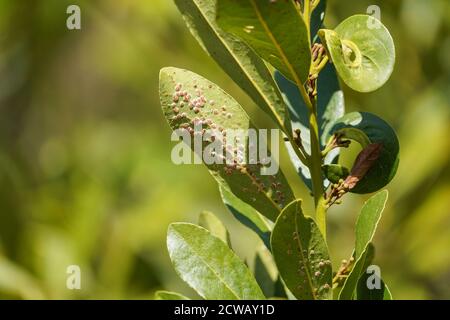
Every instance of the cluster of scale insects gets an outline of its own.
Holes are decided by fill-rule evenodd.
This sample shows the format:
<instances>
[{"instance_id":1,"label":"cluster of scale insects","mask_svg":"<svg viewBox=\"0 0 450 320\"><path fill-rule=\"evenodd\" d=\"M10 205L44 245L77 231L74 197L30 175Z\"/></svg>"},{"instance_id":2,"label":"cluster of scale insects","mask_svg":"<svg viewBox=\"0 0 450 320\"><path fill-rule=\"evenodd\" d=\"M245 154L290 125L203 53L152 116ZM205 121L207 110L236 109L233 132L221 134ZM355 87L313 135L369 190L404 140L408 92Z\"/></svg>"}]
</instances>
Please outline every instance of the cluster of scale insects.
<instances>
[{"instance_id":1,"label":"cluster of scale insects","mask_svg":"<svg viewBox=\"0 0 450 320\"><path fill-rule=\"evenodd\" d=\"M292 235L292 239L297 247L298 259L299 257L298 264L297 274L303 279L301 285L300 283L297 287L298 290L302 290L303 286L307 285L308 279L307 281L306 273L309 273L317 282L324 275L325 271L324 269L332 265L330 260L320 259L314 249L310 249L309 252L306 249L302 250L300 246L301 245L297 245L300 240L298 234L295 230ZM317 288L313 289L314 294L322 293L331 289L330 285L327 283ZM288 241L287 245L288 247L287 251L287 255L292 255L293 251L290 243ZM308 269L308 265L312 265L312 270ZM283 218L285 220L288 218L284 215ZM311 260L312 263L307 263L309 262L305 260Z\"/></svg>"},{"instance_id":2,"label":"cluster of scale insects","mask_svg":"<svg viewBox=\"0 0 450 320\"><path fill-rule=\"evenodd\" d=\"M221 144L226 155L231 155L232 163L226 161L227 156L210 151L211 157L218 158L223 164L216 168L222 170L227 175L239 174L248 176L257 192L263 193L270 197L282 209L285 205L286 198L281 189L282 184L276 181L276 176L269 175L267 181L263 181L263 177L256 174L257 170L264 166L261 162L266 161L257 161L255 165L244 164L245 138L235 137L237 145L234 149L232 144L227 144L227 129L215 122L212 118L219 118L222 122L232 120L233 114L227 111L227 106L223 105L218 107L214 100L208 100L203 93L203 88L196 84L193 85L194 93L190 93L181 83L176 83L171 94L172 101L170 105L173 115L170 119L172 120L171 125L177 129L185 130L192 136L199 136L204 137L203 142L212 142L218 139ZM246 193L251 193L253 188L242 187L242 191ZM212 89L212 84L208 84L208 89ZM196 129L201 127L201 131ZM256 197L252 199L256 202ZM210 115L205 116L206 112Z\"/></svg>"}]
</instances>

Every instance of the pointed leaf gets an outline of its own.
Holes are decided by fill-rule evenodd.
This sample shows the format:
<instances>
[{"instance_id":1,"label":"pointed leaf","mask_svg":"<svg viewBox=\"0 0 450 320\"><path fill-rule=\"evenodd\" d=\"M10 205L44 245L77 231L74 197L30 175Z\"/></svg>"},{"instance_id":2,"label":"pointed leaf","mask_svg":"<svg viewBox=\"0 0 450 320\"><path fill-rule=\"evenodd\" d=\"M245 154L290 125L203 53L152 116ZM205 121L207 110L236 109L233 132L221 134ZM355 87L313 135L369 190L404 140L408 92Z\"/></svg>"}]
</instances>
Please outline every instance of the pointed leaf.
<instances>
[{"instance_id":1,"label":"pointed leaf","mask_svg":"<svg viewBox=\"0 0 450 320\"><path fill-rule=\"evenodd\" d=\"M342 137L356 141L364 148L371 144L382 144L381 152L378 158L373 164L364 176L350 192L363 194L378 191L389 183L395 175L398 167L399 159L399 143L394 130L385 121L373 114L364 112L351 112L336 121L332 128L329 130L328 137L332 134L340 134Z\"/></svg>"},{"instance_id":2,"label":"pointed leaf","mask_svg":"<svg viewBox=\"0 0 450 320\"><path fill-rule=\"evenodd\" d=\"M337 70L338 74L349 87L360 92L370 92L378 89L388 80L393 71L395 60L395 49L392 37L384 25L378 20L371 16L365 15L355 15L343 21L335 30L323 29L319 31L319 35L322 41L326 46L330 57Z\"/></svg>"},{"instance_id":3,"label":"pointed leaf","mask_svg":"<svg viewBox=\"0 0 450 320\"><path fill-rule=\"evenodd\" d=\"M175 292L165 291L157 291L155 294L155 300L190 300L189 298L185 297L185 296Z\"/></svg>"},{"instance_id":4,"label":"pointed leaf","mask_svg":"<svg viewBox=\"0 0 450 320\"><path fill-rule=\"evenodd\" d=\"M286 112L284 104L276 87L271 76L270 72L262 59L242 41L220 29L216 22L217 4L217 0L174 0L192 34L204 49L222 68L255 102L261 108L278 123L283 125L288 133L290 132L290 125L288 119L286 119Z\"/></svg>"},{"instance_id":5,"label":"pointed leaf","mask_svg":"<svg viewBox=\"0 0 450 320\"><path fill-rule=\"evenodd\" d=\"M369 244L372 240L386 204L388 196L388 190L383 191L378 193L371 197L364 205L358 217L355 230L356 237L354 258L356 262L352 270L348 276L339 295L339 300L347 300L352 298L357 282L367 263L366 261L368 256L373 256L373 250Z\"/></svg>"},{"instance_id":6,"label":"pointed leaf","mask_svg":"<svg viewBox=\"0 0 450 320\"><path fill-rule=\"evenodd\" d=\"M273 255L280 274L286 285L295 297L302 300L309 299L330 299L332 292L331 288L332 276L331 263L327 247L322 235L313 219L309 217L304 217L301 206L301 201L297 200L287 206L282 212L277 220L272 233L271 242Z\"/></svg>"},{"instance_id":7,"label":"pointed leaf","mask_svg":"<svg viewBox=\"0 0 450 320\"><path fill-rule=\"evenodd\" d=\"M231 247L231 243L230 238L228 231L222 222L215 215L210 212L204 211L199 216L198 225L210 231L213 236L215 236Z\"/></svg>"},{"instance_id":8,"label":"pointed leaf","mask_svg":"<svg viewBox=\"0 0 450 320\"><path fill-rule=\"evenodd\" d=\"M355 230L356 235L355 250L355 254L357 260L361 254L372 240L384 209L388 198L388 190L383 190L370 198L364 205L358 217Z\"/></svg>"},{"instance_id":9,"label":"pointed leaf","mask_svg":"<svg viewBox=\"0 0 450 320\"><path fill-rule=\"evenodd\" d=\"M252 230L259 236L266 246L266 247L270 249L270 236L272 229L271 223L252 207L239 199L232 193L224 187L220 186L220 191L222 200L228 209L233 215L237 219L244 225Z\"/></svg>"},{"instance_id":10,"label":"pointed leaf","mask_svg":"<svg viewBox=\"0 0 450 320\"><path fill-rule=\"evenodd\" d=\"M206 299L219 299L230 300L244 299L255 300L264 299L264 296L251 273L245 265L225 243L203 228L192 224L184 223L174 223L169 226L167 239L167 243L169 254L175 269L181 278L193 288L201 296Z\"/></svg>"},{"instance_id":11,"label":"pointed leaf","mask_svg":"<svg viewBox=\"0 0 450 320\"><path fill-rule=\"evenodd\" d=\"M241 143L247 156L249 153L248 129L255 129L245 112L237 102L212 82L192 72L176 68L169 67L161 70L160 75L160 100L165 115L172 129L188 133L190 128L192 136L196 124L201 124L204 129L224 131L229 129L242 131L243 135ZM275 220L283 206L295 198L281 170L274 174L269 176L267 167L256 164L227 164L223 158L223 164L206 164L212 175L219 183L245 202L249 204L269 219ZM195 150L195 134L190 144L192 149ZM209 143L204 142L202 150L208 150ZM231 160L238 161L238 157L235 152ZM223 157L228 150L219 150ZM185 95L177 98L180 93ZM276 162L273 158L272 165ZM199 107L193 107L194 103ZM225 142L221 147L225 148Z\"/></svg>"},{"instance_id":12,"label":"pointed leaf","mask_svg":"<svg viewBox=\"0 0 450 320\"><path fill-rule=\"evenodd\" d=\"M218 0L218 11L217 22L224 30L233 34L244 40L255 52L285 76L298 85L303 84L307 79L311 60L310 43L306 25L297 7L293 1L230 0L229 0Z\"/></svg>"},{"instance_id":13,"label":"pointed leaf","mask_svg":"<svg viewBox=\"0 0 450 320\"><path fill-rule=\"evenodd\" d=\"M318 99L317 104L319 127L319 134L322 148L326 145L329 137L327 133L335 121L344 115L345 107L344 100L344 96L339 84L336 72L333 65L329 64L320 72L318 80ZM302 143L307 152L310 152L309 116L309 112L296 86L279 72L275 72L274 77L279 87L289 111L293 130L300 129ZM285 143L291 160L296 168L298 173L302 178L306 185L312 190L312 184L309 169L299 159L289 143ZM335 149L330 152L324 160L325 164L330 164L336 162L339 153L339 149Z\"/></svg>"}]
</instances>

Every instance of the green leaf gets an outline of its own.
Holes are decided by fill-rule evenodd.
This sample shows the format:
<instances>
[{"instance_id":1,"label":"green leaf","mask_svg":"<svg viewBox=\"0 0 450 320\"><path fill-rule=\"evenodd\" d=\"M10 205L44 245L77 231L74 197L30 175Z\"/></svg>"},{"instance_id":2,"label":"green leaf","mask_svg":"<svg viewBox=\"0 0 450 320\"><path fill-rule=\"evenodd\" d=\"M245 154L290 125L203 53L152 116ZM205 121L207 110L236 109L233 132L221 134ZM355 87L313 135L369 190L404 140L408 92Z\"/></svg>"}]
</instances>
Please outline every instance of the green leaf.
<instances>
[{"instance_id":1,"label":"green leaf","mask_svg":"<svg viewBox=\"0 0 450 320\"><path fill-rule=\"evenodd\" d=\"M377 288L369 289L367 282L370 276L376 276L366 272L363 272L359 280L358 281L356 293L356 300L392 300L392 296L387 286L383 280L379 279L380 283L380 287L378 290Z\"/></svg>"},{"instance_id":2,"label":"green leaf","mask_svg":"<svg viewBox=\"0 0 450 320\"><path fill-rule=\"evenodd\" d=\"M358 217L355 230L356 237L355 246L354 258L356 262L353 268L347 278L339 295L339 300L348 300L352 298L359 278L363 271L367 268L368 258L373 259L374 251L373 246L369 245L372 240L386 203L388 196L388 191L384 190L371 197L364 205Z\"/></svg>"},{"instance_id":3,"label":"green leaf","mask_svg":"<svg viewBox=\"0 0 450 320\"><path fill-rule=\"evenodd\" d=\"M335 121L344 115L345 109L344 96L339 84L336 72L333 65L329 64L319 73L318 84L318 97L317 106L319 126L319 134L321 142L321 146L324 147L328 141L328 132ZM293 129L300 129L302 143L307 152L310 153L309 114L309 112L295 84L287 79L279 72L275 72L274 77L282 93L283 98L288 108L292 124ZM299 159L289 143L286 143L286 145L291 161L307 186L312 190L311 176L308 168ZM334 149L328 154L324 160L325 164L336 163L339 152L339 149Z\"/></svg>"},{"instance_id":4,"label":"green leaf","mask_svg":"<svg viewBox=\"0 0 450 320\"><path fill-rule=\"evenodd\" d=\"M269 250L264 246L259 246L256 252L254 263L254 270L255 278L257 282L261 288L263 292L266 297L285 297L284 293L280 295L283 291L281 282L279 280L279 276L278 271L272 256Z\"/></svg>"},{"instance_id":5,"label":"green leaf","mask_svg":"<svg viewBox=\"0 0 450 320\"><path fill-rule=\"evenodd\" d=\"M340 179L345 179L349 174L349 170L343 166L334 164L329 164L331 165L326 165L322 166L322 169L326 178L332 183L338 183Z\"/></svg>"},{"instance_id":6,"label":"green leaf","mask_svg":"<svg viewBox=\"0 0 450 320\"><path fill-rule=\"evenodd\" d=\"M347 19L337 26L335 30L331 30L323 29L318 32L323 44L325 44L330 57L337 70L338 74L349 87L360 92L370 92L378 89L388 80L393 71L395 60L395 49L392 37L384 25L378 20L371 16L365 15L355 15Z\"/></svg>"},{"instance_id":7,"label":"green leaf","mask_svg":"<svg viewBox=\"0 0 450 320\"><path fill-rule=\"evenodd\" d=\"M399 159L399 143L395 131L385 121L373 114L364 112L351 112L336 121L327 134L329 138L333 134L339 134L348 139L356 141L364 148L370 144L378 143L382 145L382 149L378 158L365 175L350 192L362 194L378 191L389 183L395 175L398 167Z\"/></svg>"},{"instance_id":8,"label":"green leaf","mask_svg":"<svg viewBox=\"0 0 450 320\"><path fill-rule=\"evenodd\" d=\"M308 79L311 57L309 36L306 25L297 7L293 1L228 0L218 0L218 11L217 22L224 30L233 34L244 40L255 52L297 85L301 85Z\"/></svg>"},{"instance_id":9,"label":"green leaf","mask_svg":"<svg viewBox=\"0 0 450 320\"><path fill-rule=\"evenodd\" d=\"M212 213L207 211L203 211L199 216L198 225L210 231L213 236L215 236L231 247L231 243L230 238L228 231L222 222Z\"/></svg>"},{"instance_id":10,"label":"green leaf","mask_svg":"<svg viewBox=\"0 0 450 320\"><path fill-rule=\"evenodd\" d=\"M272 223L265 218L258 212L252 207L239 199L235 195L225 188L219 185L222 200L228 209L233 215L237 219L244 225L252 230L259 236L266 246L266 247L270 249L270 236L272 229Z\"/></svg>"},{"instance_id":11,"label":"green leaf","mask_svg":"<svg viewBox=\"0 0 450 320\"><path fill-rule=\"evenodd\" d=\"M271 238L272 252L277 266L281 276L288 288L297 299L305 300L308 299L330 299L332 292L331 288L332 276L331 262L326 244L316 224L312 218L303 216L300 200L296 200L287 206L282 212L278 218L274 227Z\"/></svg>"},{"instance_id":12,"label":"green leaf","mask_svg":"<svg viewBox=\"0 0 450 320\"><path fill-rule=\"evenodd\" d=\"M189 138L188 129L194 130L194 123L201 123L203 129L217 130L241 130L243 135L241 143L244 148L245 154L249 156L248 135L248 130L255 128L242 108L234 99L213 83L202 77L192 72L177 68L170 67L160 70L160 99L164 114L171 128L186 133ZM229 164L223 159L223 164L205 164L218 183L269 219L275 220L283 206L295 198L281 170L273 175L269 175L267 166L261 166L257 164L245 164L239 165ZM187 106L195 102L206 101L198 107ZM195 136L191 139L190 148L195 151ZM211 143L204 142L202 150L207 151ZM176 98L178 91L187 94L182 98ZM237 161L238 157L234 153L233 160ZM226 150L220 150L221 155L225 154ZM184 101L185 97L190 97L188 102ZM221 145L225 147L225 143Z\"/></svg>"},{"instance_id":13,"label":"green leaf","mask_svg":"<svg viewBox=\"0 0 450 320\"><path fill-rule=\"evenodd\" d=\"M355 249L355 254L357 260L360 257L368 245L372 240L384 209L388 198L388 190L383 190L370 198L364 205L358 217L356 224L355 232L356 236Z\"/></svg>"},{"instance_id":14,"label":"green leaf","mask_svg":"<svg viewBox=\"0 0 450 320\"><path fill-rule=\"evenodd\" d=\"M192 224L184 223L174 223L169 226L167 240L168 251L173 265L179 276L204 298L209 299L238 300L242 299L257 300L265 298L249 269L245 265L225 243L213 235L207 230L203 228Z\"/></svg>"},{"instance_id":15,"label":"green leaf","mask_svg":"<svg viewBox=\"0 0 450 320\"><path fill-rule=\"evenodd\" d=\"M285 107L278 91L274 83L270 72L262 59L242 41L220 29L216 22L217 4L217 0L174 0L192 34L204 49L222 68L254 101L261 108L279 124L283 125L286 132L290 134L290 126L289 119L286 118L286 112Z\"/></svg>"},{"instance_id":16,"label":"green leaf","mask_svg":"<svg viewBox=\"0 0 450 320\"><path fill-rule=\"evenodd\" d=\"M185 296L175 292L165 291L157 291L155 294L155 300L190 300L189 298L185 297Z\"/></svg>"}]
</instances>

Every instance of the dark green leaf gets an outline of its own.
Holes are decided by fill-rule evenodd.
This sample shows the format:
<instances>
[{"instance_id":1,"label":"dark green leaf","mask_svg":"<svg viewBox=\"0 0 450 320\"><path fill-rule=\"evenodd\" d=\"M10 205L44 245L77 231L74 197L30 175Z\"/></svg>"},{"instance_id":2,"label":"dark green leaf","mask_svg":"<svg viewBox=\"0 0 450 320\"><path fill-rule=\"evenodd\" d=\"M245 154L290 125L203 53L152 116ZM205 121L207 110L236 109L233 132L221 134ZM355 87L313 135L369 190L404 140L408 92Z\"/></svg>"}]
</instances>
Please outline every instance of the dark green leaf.
<instances>
[{"instance_id":1,"label":"dark green leaf","mask_svg":"<svg viewBox=\"0 0 450 320\"><path fill-rule=\"evenodd\" d=\"M340 76L347 85L353 89L360 92L368 92L373 91L381 87L389 78L393 70L395 62L395 49L392 37L384 25L378 20L371 16L365 15L355 15L343 21L334 31L323 29L319 31L319 35L322 41L326 45L328 53Z\"/></svg>"},{"instance_id":2,"label":"dark green leaf","mask_svg":"<svg viewBox=\"0 0 450 320\"><path fill-rule=\"evenodd\" d=\"M312 41L313 43L317 42L318 38L318 32L323 26L323 22L325 17L326 9L326 5L327 1L325 0L320 0L319 3L314 9L311 16L311 35Z\"/></svg>"},{"instance_id":3,"label":"dark green leaf","mask_svg":"<svg viewBox=\"0 0 450 320\"><path fill-rule=\"evenodd\" d=\"M224 30L233 34L244 40L259 55L287 77L298 85L302 84L308 79L311 57L309 36L306 25L297 7L293 1L228 0L218 0L218 11L217 22Z\"/></svg>"},{"instance_id":4,"label":"dark green leaf","mask_svg":"<svg viewBox=\"0 0 450 320\"><path fill-rule=\"evenodd\" d=\"M286 117L286 112L285 107L279 93L268 69L263 60L256 55L245 43L220 29L216 22L217 4L217 0L174 0L177 6L193 35L201 45L223 69L255 102L260 107L273 118L276 122L285 126L286 131L290 132L290 126L289 121Z\"/></svg>"},{"instance_id":5,"label":"dark green leaf","mask_svg":"<svg viewBox=\"0 0 450 320\"><path fill-rule=\"evenodd\" d=\"M255 128L240 105L230 96L213 83L195 73L181 69L169 67L161 70L160 75L160 100L165 116L173 130L180 129L183 133L188 133L188 129L194 130L194 124L201 122L204 129L226 129L242 130L243 135L242 140L245 155L249 155L248 148L248 129ZM249 204L269 219L275 220L283 206L295 198L281 170L273 175L269 175L266 166L261 167L256 164L245 164L239 165L227 164L206 164L211 173L218 183L245 202ZM190 101L203 99L202 107L195 108L188 107L188 102L183 101L186 96L191 97ZM183 99L173 99L176 94L181 91L186 93ZM202 149L206 152L210 143L204 142ZM195 150L194 139L191 139L191 149ZM232 159L238 161L235 153ZM227 150L220 150L224 155ZM177 92L176 88L182 88Z\"/></svg>"},{"instance_id":6,"label":"dark green leaf","mask_svg":"<svg viewBox=\"0 0 450 320\"><path fill-rule=\"evenodd\" d=\"M356 141L364 148L371 144L379 143L382 144L382 149L378 158L361 180L356 185L350 192L363 194L374 192L386 186L392 179L397 171L399 160L399 143L396 135L394 131L385 121L373 114L364 112L354 112L344 115L342 118L338 119L328 133L328 138L333 134L339 134L348 139Z\"/></svg>"},{"instance_id":7,"label":"dark green leaf","mask_svg":"<svg viewBox=\"0 0 450 320\"><path fill-rule=\"evenodd\" d=\"M271 223L252 207L239 199L232 193L224 187L220 186L220 191L222 200L226 206L233 215L237 219L243 224L255 232L263 241L267 248L270 248L270 236L272 228Z\"/></svg>"},{"instance_id":8,"label":"dark green leaf","mask_svg":"<svg viewBox=\"0 0 450 320\"><path fill-rule=\"evenodd\" d=\"M210 212L205 211L200 214L198 222L199 226L200 226L210 231L213 236L215 236L231 247L231 243L229 234L226 228L222 222L215 215Z\"/></svg>"},{"instance_id":9,"label":"dark green leaf","mask_svg":"<svg viewBox=\"0 0 450 320\"><path fill-rule=\"evenodd\" d=\"M184 223L174 223L169 226L167 240L167 245L172 263L179 276L195 290L205 299L216 299L233 300L242 299L257 300L265 298L262 292L251 273L245 265L223 241L211 235L209 231L201 227L192 224Z\"/></svg>"},{"instance_id":10,"label":"dark green leaf","mask_svg":"<svg viewBox=\"0 0 450 320\"><path fill-rule=\"evenodd\" d=\"M331 263L326 244L316 224L312 218L304 216L301 207L301 201L297 200L287 206L282 212L277 220L272 233L271 242L273 255L280 274L286 285L292 293L298 299L330 299L332 291L331 288L332 276Z\"/></svg>"},{"instance_id":11,"label":"dark green leaf","mask_svg":"<svg viewBox=\"0 0 450 320\"><path fill-rule=\"evenodd\" d=\"M190 299L180 294L175 292L165 291L157 291L155 294L155 300L190 300Z\"/></svg>"},{"instance_id":12,"label":"dark green leaf","mask_svg":"<svg viewBox=\"0 0 450 320\"><path fill-rule=\"evenodd\" d=\"M392 296L389 289L382 279L377 276L372 270L368 270L369 266L373 263L375 250L372 244L370 243L366 250L367 252L365 261L364 265L362 269L362 273L358 281L356 292L356 300L392 300ZM374 285L374 281L379 281L380 287L379 289L374 288L370 289L369 288L367 281L371 275L370 284Z\"/></svg>"},{"instance_id":13,"label":"dark green leaf","mask_svg":"<svg viewBox=\"0 0 450 320\"><path fill-rule=\"evenodd\" d=\"M376 275L372 275L371 273L363 272L359 280L358 281L356 293L356 300L392 300L391 294L388 288L382 279L377 279L380 283L380 287L378 290L377 288L369 289L367 284L367 280L371 277L376 277Z\"/></svg>"}]
</instances>

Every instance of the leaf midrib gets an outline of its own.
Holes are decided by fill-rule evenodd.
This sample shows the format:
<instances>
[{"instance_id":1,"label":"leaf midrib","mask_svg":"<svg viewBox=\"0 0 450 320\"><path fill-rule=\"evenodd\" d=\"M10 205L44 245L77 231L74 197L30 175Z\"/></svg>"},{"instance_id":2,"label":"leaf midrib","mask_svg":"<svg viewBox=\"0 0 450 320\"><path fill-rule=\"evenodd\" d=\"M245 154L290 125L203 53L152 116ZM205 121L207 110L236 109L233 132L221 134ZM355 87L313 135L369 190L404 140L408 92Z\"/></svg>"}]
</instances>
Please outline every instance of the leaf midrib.
<instances>
[{"instance_id":1,"label":"leaf midrib","mask_svg":"<svg viewBox=\"0 0 450 320\"><path fill-rule=\"evenodd\" d=\"M257 84L256 86L251 76L238 58L231 49L226 41L222 38L201 9L196 0L193 0L194 3L201 15L205 22L209 25L211 29L233 58L239 66L243 73L250 82L250 83L254 84L254 87L258 93L263 99L272 112L281 127L284 128L284 125L282 120L277 113L275 108L267 98L265 94L261 90Z\"/></svg>"},{"instance_id":2,"label":"leaf midrib","mask_svg":"<svg viewBox=\"0 0 450 320\"><path fill-rule=\"evenodd\" d=\"M288 67L289 71L293 77L298 87L303 86L303 85L301 81L296 73L294 68L287 57L285 53L281 47L278 43L275 37L268 26L263 17L257 5L254 0L249 0L254 10L258 20L267 34L269 38L279 53L285 65Z\"/></svg>"},{"instance_id":3,"label":"leaf midrib","mask_svg":"<svg viewBox=\"0 0 450 320\"><path fill-rule=\"evenodd\" d=\"M305 269L307 275L308 283L309 283L313 299L316 300L317 298L314 292L314 288L312 283L312 279L309 268L308 267L306 263L305 258L303 254L303 247L300 240L300 234L298 228L298 203L297 201L296 205L294 217L295 225L295 229L297 237L297 243L300 249L300 253L302 258L302 262Z\"/></svg>"}]
</instances>

